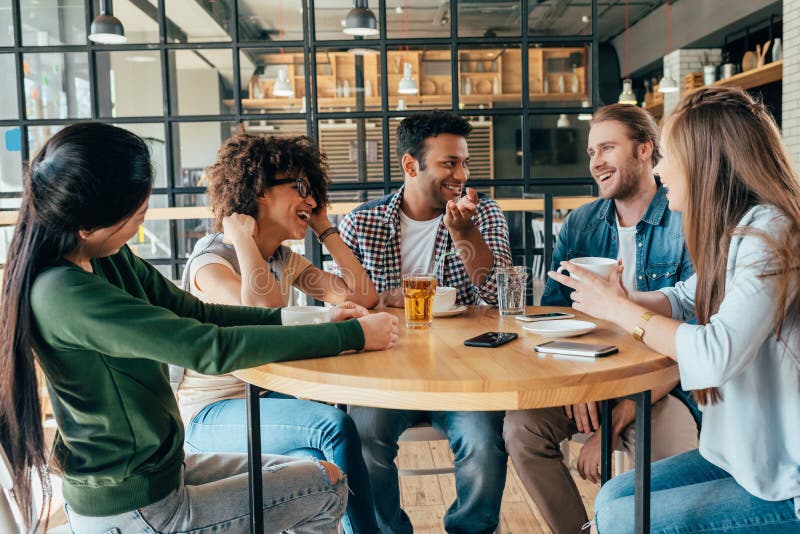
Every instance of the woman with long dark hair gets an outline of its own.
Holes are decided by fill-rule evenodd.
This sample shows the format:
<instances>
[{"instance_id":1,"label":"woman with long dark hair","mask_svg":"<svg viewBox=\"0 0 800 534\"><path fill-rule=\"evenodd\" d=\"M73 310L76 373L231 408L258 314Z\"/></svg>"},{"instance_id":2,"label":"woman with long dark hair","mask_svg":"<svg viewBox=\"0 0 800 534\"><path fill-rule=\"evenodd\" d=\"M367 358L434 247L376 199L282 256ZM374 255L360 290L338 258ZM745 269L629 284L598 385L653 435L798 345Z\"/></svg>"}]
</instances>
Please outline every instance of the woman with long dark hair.
<instances>
[{"instance_id":1,"label":"woman with long dark hair","mask_svg":"<svg viewBox=\"0 0 800 534\"><path fill-rule=\"evenodd\" d=\"M173 285L125 246L144 219L153 179L148 150L142 139L120 128L94 123L69 126L51 138L31 162L5 272L0 330L0 442L12 465L16 500L30 528L38 521L31 507L31 475L35 471L46 484L48 461L44 448L34 358L45 373L58 429L51 463L60 471L70 524L76 534L153 529L158 532L248 531L249 514L245 455L185 455L183 426L167 377L165 363L173 363L211 375L276 361L332 355L344 350L383 349L396 343L397 321L386 313L345 320L353 311L344 309L332 324L280 327L280 310L204 304ZM330 463L265 456L263 516L269 529L335 533L346 502L346 486L339 470Z\"/></svg>"},{"instance_id":2,"label":"woman with long dark hair","mask_svg":"<svg viewBox=\"0 0 800 534\"><path fill-rule=\"evenodd\" d=\"M704 411L699 449L652 464L651 532L799 532L800 524L800 375L800 180L792 167L778 128L766 108L742 90L706 87L684 98L664 125L661 142L663 158L654 170L667 188L670 209L682 211L687 246L697 273L686 281L658 292L623 294L616 276L607 281L571 265L581 281L552 272L548 275L573 289L573 308L616 323L655 350L677 360L683 389L692 391ZM602 534L634 532L633 472L611 480L600 490L595 505L596 530ZM694 316L698 324L685 323Z\"/></svg>"},{"instance_id":3,"label":"woman with long dark hair","mask_svg":"<svg viewBox=\"0 0 800 534\"><path fill-rule=\"evenodd\" d=\"M216 231L199 240L185 265L182 287L204 301L222 304L274 307L287 306L293 287L324 301L354 308L357 315L369 313L362 306L372 307L378 303L378 295L367 273L327 217L329 179L324 156L307 136L282 138L248 134L242 130L223 143L213 164L206 170L209 204L214 211ZM329 405L270 392L260 396L262 452L295 456L312 456L333 462L346 473L352 494L342 523L346 534L373 534L378 531L368 474L361 450L361 442L354 422L344 411ZM211 376L172 367L170 372L177 389L179 407L186 426L186 449L193 452L247 452L245 383L231 374ZM305 238L309 227L324 244L342 275L323 271L282 243Z\"/></svg>"}]
</instances>

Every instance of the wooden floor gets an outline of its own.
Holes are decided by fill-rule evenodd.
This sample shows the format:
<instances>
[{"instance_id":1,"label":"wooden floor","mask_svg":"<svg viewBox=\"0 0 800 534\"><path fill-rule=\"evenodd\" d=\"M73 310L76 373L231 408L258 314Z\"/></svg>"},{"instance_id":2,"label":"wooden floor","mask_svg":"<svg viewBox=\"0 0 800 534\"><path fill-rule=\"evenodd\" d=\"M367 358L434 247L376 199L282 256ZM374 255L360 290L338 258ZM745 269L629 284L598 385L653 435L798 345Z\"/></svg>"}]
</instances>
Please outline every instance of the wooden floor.
<instances>
[{"instance_id":1,"label":"wooden floor","mask_svg":"<svg viewBox=\"0 0 800 534\"><path fill-rule=\"evenodd\" d=\"M446 475L406 476L400 479L402 505L410 517L416 534L444 533L442 519L445 511L455 498L455 487L453 474ZM538 534L551 532L544 521L536 506L525 491L510 461L508 475L502 502L501 519L504 534ZM430 442L404 442L400 444L399 463L402 468L428 468L452 465L452 455L446 441L432 441ZM590 517L591 517L594 498L600 487L576 476L576 482ZM581 445L571 443L571 459L577 458Z\"/></svg>"}]
</instances>

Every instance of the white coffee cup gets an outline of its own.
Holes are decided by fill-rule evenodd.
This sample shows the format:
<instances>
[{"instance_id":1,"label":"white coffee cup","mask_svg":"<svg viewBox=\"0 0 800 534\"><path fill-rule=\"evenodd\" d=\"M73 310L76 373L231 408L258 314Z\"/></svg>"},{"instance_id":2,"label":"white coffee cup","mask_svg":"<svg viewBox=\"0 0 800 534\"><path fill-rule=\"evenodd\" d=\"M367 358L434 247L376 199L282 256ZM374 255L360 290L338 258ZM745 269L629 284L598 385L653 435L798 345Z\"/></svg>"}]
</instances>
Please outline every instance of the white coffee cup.
<instances>
[{"instance_id":1,"label":"white coffee cup","mask_svg":"<svg viewBox=\"0 0 800 534\"><path fill-rule=\"evenodd\" d=\"M569 260L569 262L592 272L605 279L609 278L616 268L617 264L617 260L608 258L598 257L580 257ZM569 269L562 266L558 268L557 272L560 273L565 270L569 271ZM581 280L579 276L571 272L570 275L577 280Z\"/></svg>"},{"instance_id":2,"label":"white coffee cup","mask_svg":"<svg viewBox=\"0 0 800 534\"><path fill-rule=\"evenodd\" d=\"M318 306L296 306L292 307L286 307L281 309L281 319L283 325L288 326L328 323L331 321L331 317L329 308Z\"/></svg>"},{"instance_id":3,"label":"white coffee cup","mask_svg":"<svg viewBox=\"0 0 800 534\"><path fill-rule=\"evenodd\" d=\"M433 307L435 312L444 312L448 311L455 306L456 299L458 291L453 287L442 287L440 286L436 288Z\"/></svg>"}]
</instances>

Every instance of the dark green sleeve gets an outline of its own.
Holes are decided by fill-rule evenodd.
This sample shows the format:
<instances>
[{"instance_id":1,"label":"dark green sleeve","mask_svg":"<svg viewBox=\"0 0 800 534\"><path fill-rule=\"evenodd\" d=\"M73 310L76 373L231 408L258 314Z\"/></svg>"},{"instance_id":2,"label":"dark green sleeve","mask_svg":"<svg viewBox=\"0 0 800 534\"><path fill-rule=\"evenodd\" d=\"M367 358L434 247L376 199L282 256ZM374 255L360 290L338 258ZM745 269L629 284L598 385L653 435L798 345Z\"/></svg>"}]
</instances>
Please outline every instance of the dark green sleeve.
<instances>
[{"instance_id":1,"label":"dark green sleeve","mask_svg":"<svg viewBox=\"0 0 800 534\"><path fill-rule=\"evenodd\" d=\"M364 343L363 332L356 320L328 324L286 327L269 325L222 326L188 317L181 317L172 310L152 304L143 299L135 297L99 277L75 268L54 268L39 275L34 283L31 296L33 316L40 340L54 348L92 351L118 358L140 358L175 364L206 374L218 374L272 362L334 355L344 350L360 350ZM228 318L235 315L236 307Z\"/></svg>"},{"instance_id":2,"label":"dark green sleeve","mask_svg":"<svg viewBox=\"0 0 800 534\"><path fill-rule=\"evenodd\" d=\"M172 310L177 316L193 318L203 322L208 322L223 326L256 325L281 325L280 308L260 308L241 306L233 306L204 303L189 293L180 289L162 275L157 269L147 262L139 258L126 247L121 252L125 254L151 303Z\"/></svg>"}]
</instances>

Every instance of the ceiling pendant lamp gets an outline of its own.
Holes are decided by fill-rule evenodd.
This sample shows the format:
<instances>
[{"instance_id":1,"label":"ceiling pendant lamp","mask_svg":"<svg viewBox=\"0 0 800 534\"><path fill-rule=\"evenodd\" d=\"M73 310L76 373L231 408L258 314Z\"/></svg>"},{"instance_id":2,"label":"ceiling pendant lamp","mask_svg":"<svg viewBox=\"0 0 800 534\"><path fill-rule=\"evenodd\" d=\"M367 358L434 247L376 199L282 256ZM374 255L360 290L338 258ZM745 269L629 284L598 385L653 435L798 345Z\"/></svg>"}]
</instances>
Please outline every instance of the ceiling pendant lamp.
<instances>
[{"instance_id":1,"label":"ceiling pendant lamp","mask_svg":"<svg viewBox=\"0 0 800 534\"><path fill-rule=\"evenodd\" d=\"M625 7L625 57L626 77L623 81L623 87L618 99L619 104L637 105L637 100L632 88L632 80L630 79L629 60L629 7L628 0L626 0Z\"/></svg>"},{"instance_id":2,"label":"ceiling pendant lamp","mask_svg":"<svg viewBox=\"0 0 800 534\"><path fill-rule=\"evenodd\" d=\"M665 67L664 72L664 76L659 84L659 92L664 93L674 93L680 91L677 82L670 76L669 72ZM666 44L666 55L669 55L670 51L670 0L667 0L666 4L667 6L667 21Z\"/></svg>"},{"instance_id":3,"label":"ceiling pendant lamp","mask_svg":"<svg viewBox=\"0 0 800 534\"><path fill-rule=\"evenodd\" d=\"M122 44L128 42L124 34L124 29L120 20L113 16L113 11L112 0L99 0L100 8L100 15L96 16L91 24L88 39L99 44Z\"/></svg>"},{"instance_id":4,"label":"ceiling pendant lamp","mask_svg":"<svg viewBox=\"0 0 800 534\"><path fill-rule=\"evenodd\" d=\"M407 62L404 65L404 75L398 85L398 94L413 95L418 94L419 90L416 80L412 76L412 64Z\"/></svg>"},{"instance_id":5,"label":"ceiling pendant lamp","mask_svg":"<svg viewBox=\"0 0 800 534\"><path fill-rule=\"evenodd\" d=\"M373 36L378 34L376 15L368 8L368 0L354 0L354 7L350 10L345 19L343 32L349 35L358 36Z\"/></svg>"},{"instance_id":6,"label":"ceiling pendant lamp","mask_svg":"<svg viewBox=\"0 0 800 534\"><path fill-rule=\"evenodd\" d=\"M623 88L618 98L618 103L623 104L636 105L637 101L636 97L632 89L632 81L627 78L623 82Z\"/></svg>"},{"instance_id":7,"label":"ceiling pendant lamp","mask_svg":"<svg viewBox=\"0 0 800 534\"><path fill-rule=\"evenodd\" d=\"M273 97L294 97L294 89L288 77L288 65L280 65L278 72L278 78L273 86ZM279 0L279 39L283 40L284 33L283 28L282 6L283 0ZM285 55L282 47L280 51L282 57Z\"/></svg>"},{"instance_id":8,"label":"ceiling pendant lamp","mask_svg":"<svg viewBox=\"0 0 800 534\"><path fill-rule=\"evenodd\" d=\"M582 100L582 107L585 111L581 112L578 116L578 120L583 121L587 121L592 120L593 116L588 108L591 108L591 105L588 99Z\"/></svg>"},{"instance_id":9,"label":"ceiling pendant lamp","mask_svg":"<svg viewBox=\"0 0 800 534\"><path fill-rule=\"evenodd\" d=\"M567 114L560 114L557 121L557 128L567 128L571 125L568 117Z\"/></svg>"},{"instance_id":10,"label":"ceiling pendant lamp","mask_svg":"<svg viewBox=\"0 0 800 534\"><path fill-rule=\"evenodd\" d=\"M280 66L278 73L278 78L273 87L273 96L280 97L294 97L294 91L288 77L288 66Z\"/></svg>"}]
</instances>

